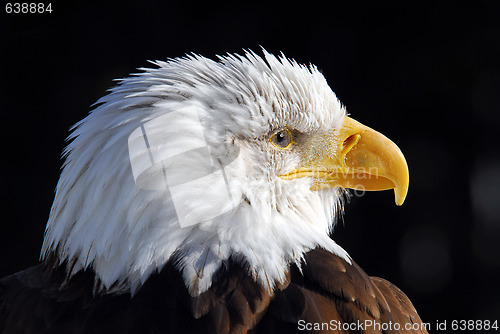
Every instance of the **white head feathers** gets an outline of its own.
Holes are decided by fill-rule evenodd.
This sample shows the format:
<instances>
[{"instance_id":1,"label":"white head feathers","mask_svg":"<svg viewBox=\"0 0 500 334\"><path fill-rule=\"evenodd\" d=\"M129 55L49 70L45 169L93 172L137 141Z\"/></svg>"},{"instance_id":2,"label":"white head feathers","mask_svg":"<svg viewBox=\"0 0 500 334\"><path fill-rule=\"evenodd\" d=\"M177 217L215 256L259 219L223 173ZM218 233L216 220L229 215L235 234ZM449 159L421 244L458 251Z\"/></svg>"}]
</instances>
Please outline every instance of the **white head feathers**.
<instances>
[{"instance_id":1,"label":"white head feathers","mask_svg":"<svg viewBox=\"0 0 500 334\"><path fill-rule=\"evenodd\" d=\"M327 132L340 125L346 112L317 69L300 65L283 57L277 58L264 51L264 59L252 53L220 57L219 62L196 56L154 63L157 67L125 79L106 96L98 101L99 106L87 117L75 126L65 153L66 159L47 226L41 257L55 252L60 262L68 261L71 275L84 268L93 268L104 292L135 291L155 271L159 270L174 256L192 295L201 293L210 287L212 276L229 256L245 262L254 278L269 288L283 279L289 262L299 262L304 252L319 245L348 259L347 254L328 237L342 197L338 189L310 191L311 180L306 178L289 181L282 180L277 176L297 167L301 152L282 152L271 145L269 138L275 131L287 127L304 134ZM225 167L213 172L214 161Z\"/></svg>"}]
</instances>

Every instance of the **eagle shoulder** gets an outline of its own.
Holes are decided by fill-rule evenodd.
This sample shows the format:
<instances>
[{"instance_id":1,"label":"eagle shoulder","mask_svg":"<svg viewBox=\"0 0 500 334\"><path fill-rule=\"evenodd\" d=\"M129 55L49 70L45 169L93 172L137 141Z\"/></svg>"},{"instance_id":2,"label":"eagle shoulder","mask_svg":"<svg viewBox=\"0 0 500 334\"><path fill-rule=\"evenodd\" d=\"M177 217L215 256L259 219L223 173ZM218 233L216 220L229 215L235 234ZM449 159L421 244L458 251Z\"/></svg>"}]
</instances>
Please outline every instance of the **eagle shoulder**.
<instances>
[{"instance_id":1,"label":"eagle shoulder","mask_svg":"<svg viewBox=\"0 0 500 334\"><path fill-rule=\"evenodd\" d=\"M350 264L343 259L321 248L317 248L305 254L304 262L300 270L292 265L291 272L291 281L287 288L278 292L269 307L269 311L259 327L267 326L275 330L263 330L264 333L279 332L279 328L286 329L286 333L351 333L347 328L357 333L427 333L418 314L410 301L403 292L394 285L384 279L368 276L354 261Z\"/></svg>"},{"instance_id":2,"label":"eagle shoulder","mask_svg":"<svg viewBox=\"0 0 500 334\"><path fill-rule=\"evenodd\" d=\"M247 269L237 261L230 260L218 271L210 289L197 296L191 296L174 261L169 262L160 272L152 275L134 296L129 293L119 294L96 290L96 274L91 270L81 271L68 278L66 271L66 264L55 266L43 263L0 280L0 334L26 333L83 333L204 333L245 333L259 321L267 309L271 299L271 294L250 276Z\"/></svg>"}]
</instances>

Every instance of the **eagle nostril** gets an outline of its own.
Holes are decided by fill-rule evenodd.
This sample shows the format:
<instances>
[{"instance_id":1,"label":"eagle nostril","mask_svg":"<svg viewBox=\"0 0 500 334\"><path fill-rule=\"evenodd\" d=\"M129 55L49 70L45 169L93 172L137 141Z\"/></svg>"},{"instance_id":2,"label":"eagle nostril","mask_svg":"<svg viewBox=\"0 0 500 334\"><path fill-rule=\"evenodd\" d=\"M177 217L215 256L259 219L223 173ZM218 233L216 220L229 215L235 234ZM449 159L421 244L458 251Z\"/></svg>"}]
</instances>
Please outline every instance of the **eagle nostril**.
<instances>
[{"instance_id":1,"label":"eagle nostril","mask_svg":"<svg viewBox=\"0 0 500 334\"><path fill-rule=\"evenodd\" d=\"M355 146L359 140L361 136L360 134L354 134L345 139L342 145L342 153L345 154L351 150L353 146Z\"/></svg>"}]
</instances>

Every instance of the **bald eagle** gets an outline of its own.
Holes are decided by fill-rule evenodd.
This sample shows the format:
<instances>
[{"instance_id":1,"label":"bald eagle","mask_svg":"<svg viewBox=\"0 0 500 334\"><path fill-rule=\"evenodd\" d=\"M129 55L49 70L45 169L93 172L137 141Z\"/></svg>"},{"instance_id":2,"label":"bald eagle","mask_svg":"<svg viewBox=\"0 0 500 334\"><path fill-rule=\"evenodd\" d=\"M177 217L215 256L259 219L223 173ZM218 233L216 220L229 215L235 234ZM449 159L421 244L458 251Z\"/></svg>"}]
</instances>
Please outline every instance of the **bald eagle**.
<instances>
[{"instance_id":1,"label":"bald eagle","mask_svg":"<svg viewBox=\"0 0 500 334\"><path fill-rule=\"evenodd\" d=\"M46 228L40 264L0 280L0 333L339 333L426 333L421 320L408 298L396 287L384 279L368 276L330 236L335 222L342 213L347 189L381 190L394 189L396 204L401 205L407 193L409 178L407 164L399 148L384 136L347 116L345 109L315 66L305 66L283 56L274 56L263 50L262 57L248 50L244 55L231 54L212 60L196 55L154 62L154 66L124 79L98 102L90 114L74 126L64 153L65 160Z\"/></svg>"}]
</instances>

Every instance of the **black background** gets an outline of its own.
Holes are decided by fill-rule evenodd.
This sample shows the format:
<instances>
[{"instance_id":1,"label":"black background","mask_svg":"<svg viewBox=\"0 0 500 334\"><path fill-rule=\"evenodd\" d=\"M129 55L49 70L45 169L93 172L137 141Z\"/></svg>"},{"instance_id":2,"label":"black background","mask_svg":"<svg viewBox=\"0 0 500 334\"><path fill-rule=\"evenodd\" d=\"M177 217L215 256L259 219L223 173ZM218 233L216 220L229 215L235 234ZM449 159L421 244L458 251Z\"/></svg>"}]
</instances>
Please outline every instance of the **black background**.
<instances>
[{"instance_id":1,"label":"black background","mask_svg":"<svg viewBox=\"0 0 500 334\"><path fill-rule=\"evenodd\" d=\"M61 164L60 156L70 126L82 118L91 110L89 106L114 85L112 79L125 77L139 67L148 66L147 61L182 56L193 51L213 59L214 55L251 49L259 53L261 46L271 53L282 53L303 63L314 63L321 69L332 88L354 118L386 135L398 144L406 156L410 169L410 189L405 204L397 208L391 191L354 195L333 236L369 274L389 279L407 293L425 322L435 325L436 321L470 319L491 320L500 319L500 162L498 143L500 109L500 2L473 1L474 5L458 6L452 2L393 5L355 3L349 9L334 2L222 3L124 1L113 4L68 1L52 3L52 14L6 14L2 5L0 17L1 45L0 73L2 200L0 243L0 277L36 264Z\"/></svg>"}]
</instances>

